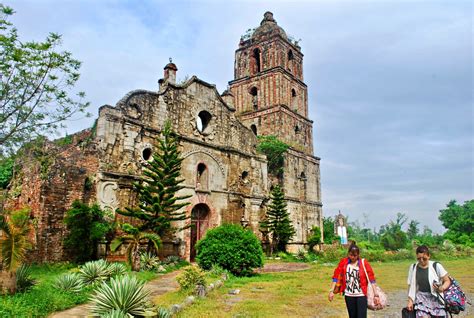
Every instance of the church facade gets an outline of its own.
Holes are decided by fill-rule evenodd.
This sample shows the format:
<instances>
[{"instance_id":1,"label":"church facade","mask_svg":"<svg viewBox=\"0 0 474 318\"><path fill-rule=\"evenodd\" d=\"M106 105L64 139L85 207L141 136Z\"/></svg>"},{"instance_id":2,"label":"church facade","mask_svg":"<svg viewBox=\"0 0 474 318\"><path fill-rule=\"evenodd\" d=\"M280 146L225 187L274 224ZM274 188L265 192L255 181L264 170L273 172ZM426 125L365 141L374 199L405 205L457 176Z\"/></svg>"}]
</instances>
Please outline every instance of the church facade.
<instances>
[{"instance_id":1,"label":"church facade","mask_svg":"<svg viewBox=\"0 0 474 318\"><path fill-rule=\"evenodd\" d=\"M303 55L297 42L291 40L276 22L271 13L267 11L259 27L241 39L235 54L234 79L229 82L229 88L220 95L216 87L194 76L182 84L176 82L177 66L171 62L166 66L157 91L136 90L128 93L115 106L105 105L100 108L95 129L74 134L72 144L64 146L49 143L45 152L54 153L54 159L45 170L36 160L24 160L22 171L12 183L11 190L17 193L9 203L10 207L31 206L31 216L35 221L32 258L38 261L56 261L68 258L62 248L62 240L66 234L63 222L64 214L76 198L90 204L97 203L104 209L113 210L135 205L137 198L132 185L138 179L154 151L155 142L160 136L166 121L170 122L174 131L180 136L180 149L183 160L182 164L183 190L179 193L190 196L186 212L194 226L178 233L165 241L165 252L193 260L195 243L204 236L207 230L225 223L245 223L262 239L258 224L264 218L272 184L280 183L285 193L291 220L297 232L289 246L290 252L304 247L313 225L322 228L322 212L319 160L313 153L312 121L308 117L307 87L303 80ZM285 155L283 176L277 178L269 173L265 156L257 152L257 135L273 135L290 146Z\"/></svg>"}]
</instances>

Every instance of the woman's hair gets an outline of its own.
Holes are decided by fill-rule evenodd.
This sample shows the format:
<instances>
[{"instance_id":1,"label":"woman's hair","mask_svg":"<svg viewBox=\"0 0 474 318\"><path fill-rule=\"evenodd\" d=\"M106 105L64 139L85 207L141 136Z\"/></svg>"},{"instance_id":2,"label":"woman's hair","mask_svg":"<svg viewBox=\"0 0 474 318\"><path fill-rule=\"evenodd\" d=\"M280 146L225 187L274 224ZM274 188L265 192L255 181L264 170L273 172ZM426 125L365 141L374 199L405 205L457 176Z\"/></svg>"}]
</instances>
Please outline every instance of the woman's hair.
<instances>
[{"instance_id":1,"label":"woman's hair","mask_svg":"<svg viewBox=\"0 0 474 318\"><path fill-rule=\"evenodd\" d=\"M348 249L348 254L353 253L355 253L360 254L360 250L358 246L357 246L355 241L351 241L351 243Z\"/></svg>"},{"instance_id":2,"label":"woman's hair","mask_svg":"<svg viewBox=\"0 0 474 318\"><path fill-rule=\"evenodd\" d=\"M418 246L416 250L416 254L425 253L423 254L430 255L430 253L428 247L425 245L420 245L422 246Z\"/></svg>"}]
</instances>

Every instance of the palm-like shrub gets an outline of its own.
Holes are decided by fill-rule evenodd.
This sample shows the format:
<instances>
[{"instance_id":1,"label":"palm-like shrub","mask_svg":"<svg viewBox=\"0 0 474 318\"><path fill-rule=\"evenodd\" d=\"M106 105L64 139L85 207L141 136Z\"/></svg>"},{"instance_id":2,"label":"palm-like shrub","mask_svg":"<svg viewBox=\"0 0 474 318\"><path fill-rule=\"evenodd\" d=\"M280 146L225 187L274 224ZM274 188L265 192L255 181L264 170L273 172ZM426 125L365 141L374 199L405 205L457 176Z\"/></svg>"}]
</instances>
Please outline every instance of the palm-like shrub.
<instances>
[{"instance_id":1,"label":"palm-like shrub","mask_svg":"<svg viewBox=\"0 0 474 318\"><path fill-rule=\"evenodd\" d=\"M133 316L128 314L121 310L116 310L114 309L104 314L101 314L101 318L132 318Z\"/></svg>"},{"instance_id":2,"label":"palm-like shrub","mask_svg":"<svg viewBox=\"0 0 474 318\"><path fill-rule=\"evenodd\" d=\"M85 284L92 284L106 280L111 276L111 271L109 265L106 261L102 260L97 260L99 261L94 261L86 263L80 267L79 275Z\"/></svg>"},{"instance_id":3,"label":"palm-like shrub","mask_svg":"<svg viewBox=\"0 0 474 318\"><path fill-rule=\"evenodd\" d=\"M125 265L121 263L111 263L108 265L108 269L110 273L110 276L114 276L125 275L127 271L127 269Z\"/></svg>"},{"instance_id":4,"label":"palm-like shrub","mask_svg":"<svg viewBox=\"0 0 474 318\"><path fill-rule=\"evenodd\" d=\"M152 245L157 252L160 246L161 248L162 242L159 236L153 233L145 232L140 231L139 229L129 224L126 223L122 225L122 230L127 234L116 239L112 242L111 247L112 250L115 251L124 244L128 244L126 252L127 256L127 260L131 267L133 271L140 271L140 254L139 249L141 244L147 243Z\"/></svg>"},{"instance_id":5,"label":"palm-like shrub","mask_svg":"<svg viewBox=\"0 0 474 318\"><path fill-rule=\"evenodd\" d=\"M81 291L84 286L83 280L82 280L81 276L75 273L67 273L58 277L53 284L54 287L63 291L77 293Z\"/></svg>"},{"instance_id":6,"label":"palm-like shrub","mask_svg":"<svg viewBox=\"0 0 474 318\"><path fill-rule=\"evenodd\" d=\"M150 292L144 288L144 282L139 280L133 276L119 276L117 277L111 278L110 282L105 282L97 288L91 298L92 304L92 313L102 316L109 313L113 310L134 316L141 316L145 314L149 306L148 303Z\"/></svg>"},{"instance_id":7,"label":"palm-like shrub","mask_svg":"<svg viewBox=\"0 0 474 318\"><path fill-rule=\"evenodd\" d=\"M27 290L32 287L35 283L35 281L31 276L31 267L28 265L23 264L17 269L16 273L16 277L17 291L19 292L23 292Z\"/></svg>"},{"instance_id":8,"label":"palm-like shrub","mask_svg":"<svg viewBox=\"0 0 474 318\"><path fill-rule=\"evenodd\" d=\"M0 259L3 265L3 269L14 273L23 261L27 251L31 246L27 237L30 230L29 225L29 209L22 209L11 213L8 217L4 214L0 214L0 231L4 232L0 238Z\"/></svg>"},{"instance_id":9,"label":"palm-like shrub","mask_svg":"<svg viewBox=\"0 0 474 318\"><path fill-rule=\"evenodd\" d=\"M196 260L200 267L206 270L210 269L214 263L229 271L236 276L242 276L251 275L254 268L263 266L263 253L260 241L251 230L247 230L238 225L230 224L226 224L207 231L205 237L197 243L196 247L197 253Z\"/></svg>"}]
</instances>

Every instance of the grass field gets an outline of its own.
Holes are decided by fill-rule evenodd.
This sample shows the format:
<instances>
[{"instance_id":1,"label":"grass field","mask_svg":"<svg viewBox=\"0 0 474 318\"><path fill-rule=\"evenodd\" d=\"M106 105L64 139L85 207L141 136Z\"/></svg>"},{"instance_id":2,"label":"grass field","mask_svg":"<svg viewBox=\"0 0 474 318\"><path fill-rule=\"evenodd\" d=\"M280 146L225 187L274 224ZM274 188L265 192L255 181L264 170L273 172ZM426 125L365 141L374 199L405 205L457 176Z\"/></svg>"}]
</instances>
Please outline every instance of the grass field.
<instances>
[{"instance_id":1,"label":"grass field","mask_svg":"<svg viewBox=\"0 0 474 318\"><path fill-rule=\"evenodd\" d=\"M331 277L335 264L327 265L313 264L309 270L297 272L263 274L248 278L233 278L227 281L224 287L212 292L207 298L199 300L190 307L185 309L178 317L318 317L347 317L343 298L337 295L335 301L329 302L327 298ZM391 263L372 263L376 275L378 284L387 292L391 306L383 311L375 313L370 313L369 317L400 317L400 310L406 303L406 284L408 268L412 262L406 261L399 261ZM472 268L473 257L467 259L443 261L442 263L451 275L460 281L465 292L472 297L474 293L474 272ZM156 303L166 306L181 302L185 295L178 293L169 293L153 299ZM474 317L474 312L470 306L468 313L464 313L463 317ZM229 295L230 289L239 289L240 293L236 295Z\"/></svg>"}]
</instances>

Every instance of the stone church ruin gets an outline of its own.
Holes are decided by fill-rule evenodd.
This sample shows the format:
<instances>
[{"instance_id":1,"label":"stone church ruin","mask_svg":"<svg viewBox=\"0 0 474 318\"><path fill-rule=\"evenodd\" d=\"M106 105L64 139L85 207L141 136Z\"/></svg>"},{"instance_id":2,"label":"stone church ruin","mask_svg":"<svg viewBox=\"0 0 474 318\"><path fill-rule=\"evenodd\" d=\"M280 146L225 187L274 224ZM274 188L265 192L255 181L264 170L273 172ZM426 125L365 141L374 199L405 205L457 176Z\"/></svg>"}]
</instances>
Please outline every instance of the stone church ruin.
<instances>
[{"instance_id":1,"label":"stone church ruin","mask_svg":"<svg viewBox=\"0 0 474 318\"><path fill-rule=\"evenodd\" d=\"M135 205L137 198L131 184L141 176L146 162L151 159L155 144L166 121L170 121L173 129L180 137L181 154L184 159L181 171L185 187L180 194L191 195L186 212L195 226L178 233L164 242L164 253L176 253L189 260L194 258L194 245L209 229L225 223L246 223L260 238L259 224L265 213L272 185L280 182L285 193L291 220L297 232L287 249L295 252L306 243L313 225L322 228L322 212L319 159L313 152L313 122L308 117L308 100L307 87L303 79L303 55L297 42L291 39L277 23L270 12L266 12L260 26L243 36L235 53L234 77L221 95L214 86L194 76L183 83L176 83L177 66L171 62L164 67L164 77L160 79L157 91L136 90L128 93L114 106L105 105L100 108L95 127L69 136L73 142L63 145L48 141L43 150L44 160L38 160L37 153L22 157L22 167L10 184L8 208L31 207L31 217L34 221L31 239L35 245L29 257L37 261L59 261L67 258L62 243L65 234L64 215L76 198L89 204L97 203L104 209L113 210ZM257 135L273 135L290 146L285 155L283 175L279 178L269 173L266 157L257 152Z\"/></svg>"}]
</instances>

